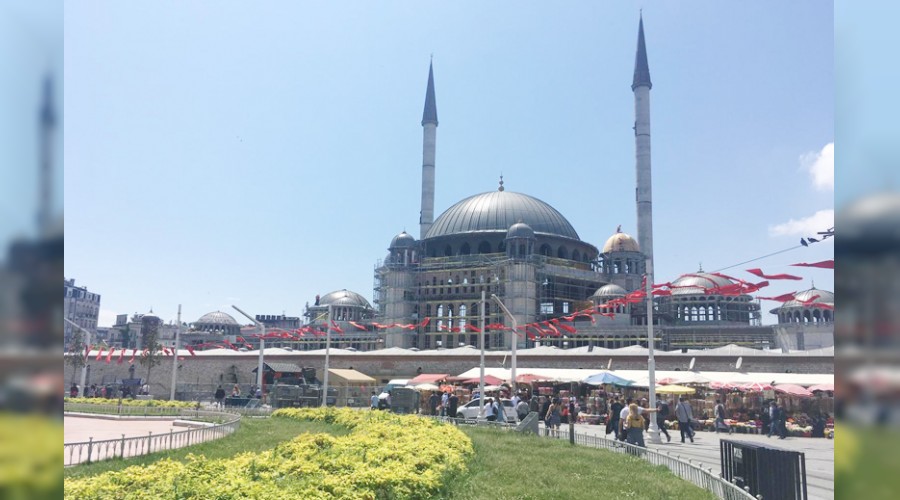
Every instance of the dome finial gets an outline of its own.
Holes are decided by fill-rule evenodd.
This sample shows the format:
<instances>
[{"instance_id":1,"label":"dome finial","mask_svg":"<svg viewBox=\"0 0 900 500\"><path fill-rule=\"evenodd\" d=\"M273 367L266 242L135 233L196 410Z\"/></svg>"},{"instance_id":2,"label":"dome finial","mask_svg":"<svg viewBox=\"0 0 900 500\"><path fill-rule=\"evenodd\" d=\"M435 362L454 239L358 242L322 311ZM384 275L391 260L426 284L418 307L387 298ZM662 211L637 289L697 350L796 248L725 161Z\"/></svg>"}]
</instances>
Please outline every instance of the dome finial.
<instances>
[{"instance_id":1,"label":"dome finial","mask_svg":"<svg viewBox=\"0 0 900 500\"><path fill-rule=\"evenodd\" d=\"M504 189L504 185L503 174L501 173L499 182L499 186L498 191L503 192L505 188Z\"/></svg>"},{"instance_id":2,"label":"dome finial","mask_svg":"<svg viewBox=\"0 0 900 500\"><path fill-rule=\"evenodd\" d=\"M814 280L811 280L811 287L812 289L816 289L815 286Z\"/></svg>"},{"instance_id":3,"label":"dome finial","mask_svg":"<svg viewBox=\"0 0 900 500\"><path fill-rule=\"evenodd\" d=\"M618 225L617 226L616 233L620 233L622 232L621 228L621 224L620 224Z\"/></svg>"},{"instance_id":4,"label":"dome finial","mask_svg":"<svg viewBox=\"0 0 900 500\"><path fill-rule=\"evenodd\" d=\"M702 263L703 262L699 262L699 268L698 273L699 273L703 272Z\"/></svg>"}]
</instances>

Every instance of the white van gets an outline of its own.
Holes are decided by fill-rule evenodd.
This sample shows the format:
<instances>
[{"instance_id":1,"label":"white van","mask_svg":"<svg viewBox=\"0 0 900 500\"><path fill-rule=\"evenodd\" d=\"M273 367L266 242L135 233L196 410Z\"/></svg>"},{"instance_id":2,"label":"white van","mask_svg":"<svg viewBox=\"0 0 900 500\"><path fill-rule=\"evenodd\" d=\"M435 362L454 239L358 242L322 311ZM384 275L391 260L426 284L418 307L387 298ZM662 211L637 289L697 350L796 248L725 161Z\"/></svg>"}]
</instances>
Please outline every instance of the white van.
<instances>
[{"instance_id":1,"label":"white van","mask_svg":"<svg viewBox=\"0 0 900 500\"><path fill-rule=\"evenodd\" d=\"M408 383L410 379L391 379L388 383L382 390L381 394L379 395L379 399L386 399L390 391L397 387L405 387Z\"/></svg>"}]
</instances>

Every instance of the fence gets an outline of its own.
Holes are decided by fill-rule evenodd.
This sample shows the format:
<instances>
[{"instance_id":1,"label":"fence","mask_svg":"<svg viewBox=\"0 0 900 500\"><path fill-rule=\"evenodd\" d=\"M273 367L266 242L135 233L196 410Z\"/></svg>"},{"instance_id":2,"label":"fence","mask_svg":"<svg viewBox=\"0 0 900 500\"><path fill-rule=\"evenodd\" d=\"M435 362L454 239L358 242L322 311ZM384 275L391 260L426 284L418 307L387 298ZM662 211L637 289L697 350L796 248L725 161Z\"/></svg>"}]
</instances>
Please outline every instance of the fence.
<instances>
[{"instance_id":1,"label":"fence","mask_svg":"<svg viewBox=\"0 0 900 500\"><path fill-rule=\"evenodd\" d=\"M541 436L552 439L567 439L579 445L608 450L612 452L627 454L644 459L654 465L664 465L677 476L711 492L719 498L726 500L761 500L762 496L754 497L749 491L729 482L714 471L712 467L703 469L703 463L696 463L691 460L683 460L679 456L612 440L597 436L582 434L575 432L573 436L563 429L553 435L548 435L546 427L541 427ZM441 421L461 425L472 425L506 431L515 430L518 425L498 422L474 421L467 421L446 417L431 417Z\"/></svg>"},{"instance_id":2,"label":"fence","mask_svg":"<svg viewBox=\"0 0 900 500\"><path fill-rule=\"evenodd\" d=\"M145 436L125 437L96 441L91 438L85 442L64 444L64 467L114 458L122 458L140 456L156 452L175 449L227 436L235 432L240 426L241 414L179 408L114 406L79 404L65 404L64 412L88 413L132 417L177 417L212 422L203 427L181 431L171 430L167 433L157 434L150 432Z\"/></svg>"}]
</instances>

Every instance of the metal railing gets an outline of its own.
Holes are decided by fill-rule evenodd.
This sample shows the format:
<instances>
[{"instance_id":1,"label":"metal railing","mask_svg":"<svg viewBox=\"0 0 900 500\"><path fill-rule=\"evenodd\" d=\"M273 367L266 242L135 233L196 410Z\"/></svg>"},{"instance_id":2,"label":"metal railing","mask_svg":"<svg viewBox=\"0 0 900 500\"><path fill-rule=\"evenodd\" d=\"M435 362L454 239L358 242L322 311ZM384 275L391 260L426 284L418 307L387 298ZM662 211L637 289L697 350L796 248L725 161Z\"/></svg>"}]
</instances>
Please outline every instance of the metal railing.
<instances>
[{"instance_id":1,"label":"metal railing","mask_svg":"<svg viewBox=\"0 0 900 500\"><path fill-rule=\"evenodd\" d=\"M225 437L235 432L240 426L241 415L235 413L179 408L153 407L114 406L79 404L67 404L64 408L65 413L84 413L120 416L125 418L144 417L177 417L207 422L203 427L179 431L171 430L167 433L154 434L150 432L145 436L124 437L104 440L95 440L91 437L87 442L68 443L64 444L64 466L69 466L115 458L135 457L161 451L171 450Z\"/></svg>"},{"instance_id":2,"label":"metal railing","mask_svg":"<svg viewBox=\"0 0 900 500\"><path fill-rule=\"evenodd\" d=\"M683 459L679 456L612 440L597 436L577 433L570 434L568 430L563 429L551 434L545 426L541 426L539 435L544 438L567 440L576 444L626 454L644 459L654 465L663 465L679 477L711 492L719 498L726 500L761 500L762 496L756 497L749 493L749 488L742 488L721 477L712 467L704 468L704 464L690 459ZM497 422L477 421L435 416L430 418L456 425L466 425L491 428L506 431L511 431L517 428L516 424Z\"/></svg>"}]
</instances>

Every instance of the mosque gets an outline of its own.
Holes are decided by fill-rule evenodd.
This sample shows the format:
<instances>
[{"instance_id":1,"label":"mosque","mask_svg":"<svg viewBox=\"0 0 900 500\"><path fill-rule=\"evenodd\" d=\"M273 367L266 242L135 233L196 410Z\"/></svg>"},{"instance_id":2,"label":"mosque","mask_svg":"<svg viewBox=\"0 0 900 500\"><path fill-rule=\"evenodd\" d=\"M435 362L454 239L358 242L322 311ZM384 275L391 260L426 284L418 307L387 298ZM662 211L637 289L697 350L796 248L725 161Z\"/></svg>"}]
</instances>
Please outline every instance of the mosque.
<instances>
[{"instance_id":1,"label":"mosque","mask_svg":"<svg viewBox=\"0 0 900 500\"><path fill-rule=\"evenodd\" d=\"M330 322L341 335L333 336L332 346L361 350L396 348L428 350L478 346L482 324L495 326L485 330L485 349L500 350L541 346L622 348L634 345L648 346L647 300L625 300L643 287L645 275L653 284L653 255L650 126L650 92L652 88L642 19L639 23L632 87L635 105L636 238L618 228L600 247L582 239L564 215L547 203L531 195L506 190L501 176L496 190L468 196L434 217L436 142L438 122L433 66L429 68L423 115L423 155L419 238L404 231L391 238L387 256L376 263L374 274L374 301L372 305L360 294L346 289L327 293L305 308L306 324L321 328ZM652 317L656 347L669 350L705 349L731 344L757 348L812 348L833 346L833 294L804 292L771 313L778 315L780 326L762 326L760 302L749 294L720 292L741 286L727 276L699 271L684 274L669 284L667 293L650 292L653 297ZM294 341L293 349L312 350L325 347L321 334ZM817 333L814 342L803 342L803 329L813 323ZM512 317L517 325L535 325L513 333ZM585 310L604 311L603 315L577 314ZM814 304L804 299L814 295L820 298Z\"/></svg>"}]
</instances>

